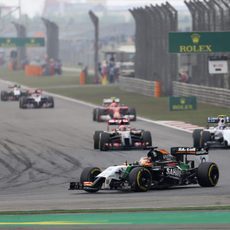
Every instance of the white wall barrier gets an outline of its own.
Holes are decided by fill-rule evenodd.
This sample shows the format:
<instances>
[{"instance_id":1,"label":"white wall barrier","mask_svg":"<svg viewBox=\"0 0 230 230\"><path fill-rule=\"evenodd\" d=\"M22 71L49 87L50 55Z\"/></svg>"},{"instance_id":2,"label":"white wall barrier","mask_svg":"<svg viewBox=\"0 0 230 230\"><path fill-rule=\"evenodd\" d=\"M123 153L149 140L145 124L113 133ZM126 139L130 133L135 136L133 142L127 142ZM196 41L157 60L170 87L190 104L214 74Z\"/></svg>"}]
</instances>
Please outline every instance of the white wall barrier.
<instances>
[{"instance_id":1,"label":"white wall barrier","mask_svg":"<svg viewBox=\"0 0 230 230\"><path fill-rule=\"evenodd\" d=\"M228 89L219 88L203 86L199 85L184 83L174 81L173 84L173 95L176 96L195 96L197 97L197 101L200 102L206 103L218 106L226 107L230 107L230 90Z\"/></svg>"},{"instance_id":2,"label":"white wall barrier","mask_svg":"<svg viewBox=\"0 0 230 230\"><path fill-rule=\"evenodd\" d=\"M230 107L230 90L221 88L211 87L204 86L186 83L176 82L178 81L173 81L173 96L196 96L198 102L201 102L224 107ZM119 80L119 85L120 89L125 90L123 91L133 92L148 96L154 96L155 82L153 81L148 81L135 78L120 77Z\"/></svg>"},{"instance_id":3,"label":"white wall barrier","mask_svg":"<svg viewBox=\"0 0 230 230\"><path fill-rule=\"evenodd\" d=\"M119 87L120 89L125 91L137 93L143 95L150 96L154 96L154 81L148 81L140 79L135 78L123 77L120 76L119 79Z\"/></svg>"}]
</instances>

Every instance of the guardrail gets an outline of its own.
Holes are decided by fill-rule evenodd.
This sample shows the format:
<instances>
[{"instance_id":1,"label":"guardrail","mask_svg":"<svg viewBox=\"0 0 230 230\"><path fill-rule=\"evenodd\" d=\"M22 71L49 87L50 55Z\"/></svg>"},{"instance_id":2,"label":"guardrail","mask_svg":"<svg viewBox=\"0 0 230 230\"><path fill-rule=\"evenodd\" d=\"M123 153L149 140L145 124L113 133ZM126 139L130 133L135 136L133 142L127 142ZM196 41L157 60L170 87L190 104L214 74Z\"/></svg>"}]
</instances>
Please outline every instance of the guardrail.
<instances>
[{"instance_id":1,"label":"guardrail","mask_svg":"<svg viewBox=\"0 0 230 230\"><path fill-rule=\"evenodd\" d=\"M125 91L138 93L142 95L159 97L160 95L160 87L159 82L154 81L150 81L134 78L124 77L120 76L119 79L119 87L120 89Z\"/></svg>"},{"instance_id":2,"label":"guardrail","mask_svg":"<svg viewBox=\"0 0 230 230\"><path fill-rule=\"evenodd\" d=\"M178 82L174 81L173 84L173 95L176 96L195 96L197 97L197 101L200 102L206 103L218 106L229 107L230 107L230 90L228 89L212 87L203 86L192 84Z\"/></svg>"},{"instance_id":3,"label":"guardrail","mask_svg":"<svg viewBox=\"0 0 230 230\"><path fill-rule=\"evenodd\" d=\"M230 107L230 90L228 89L212 87L203 86L187 83L183 83L175 81L173 81L173 96L196 96L198 102L208 103L213 105L226 107ZM135 78L120 77L119 80L119 88L125 91L138 93L143 95L150 96L156 96L156 83L155 81L151 81L143 80Z\"/></svg>"}]
</instances>

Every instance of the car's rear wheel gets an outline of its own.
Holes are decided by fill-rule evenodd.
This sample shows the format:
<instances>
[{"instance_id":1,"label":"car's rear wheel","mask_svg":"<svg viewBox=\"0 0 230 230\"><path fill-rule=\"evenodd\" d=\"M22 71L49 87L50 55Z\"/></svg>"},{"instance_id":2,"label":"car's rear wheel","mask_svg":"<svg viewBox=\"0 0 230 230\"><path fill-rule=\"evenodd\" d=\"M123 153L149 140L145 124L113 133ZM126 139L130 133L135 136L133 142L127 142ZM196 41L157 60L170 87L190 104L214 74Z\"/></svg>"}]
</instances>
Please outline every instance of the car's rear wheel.
<instances>
[{"instance_id":1,"label":"car's rear wheel","mask_svg":"<svg viewBox=\"0 0 230 230\"><path fill-rule=\"evenodd\" d=\"M98 109L94 108L93 111L93 121L97 121L96 120L97 111L96 110Z\"/></svg>"},{"instance_id":2,"label":"car's rear wheel","mask_svg":"<svg viewBox=\"0 0 230 230\"><path fill-rule=\"evenodd\" d=\"M219 171L218 167L215 163L211 162L204 162L200 164L197 170L197 177L199 185L203 187L214 187L218 183L219 177Z\"/></svg>"},{"instance_id":3,"label":"car's rear wheel","mask_svg":"<svg viewBox=\"0 0 230 230\"><path fill-rule=\"evenodd\" d=\"M134 108L130 108L129 111L129 115L133 115L135 117L131 120L133 121L136 121L136 109Z\"/></svg>"},{"instance_id":4,"label":"car's rear wheel","mask_svg":"<svg viewBox=\"0 0 230 230\"><path fill-rule=\"evenodd\" d=\"M103 131L95 131L93 138L94 140L94 149L99 149L100 136Z\"/></svg>"},{"instance_id":5,"label":"car's rear wheel","mask_svg":"<svg viewBox=\"0 0 230 230\"><path fill-rule=\"evenodd\" d=\"M201 135L202 129L195 129L193 132L193 146L197 148L200 148L201 146Z\"/></svg>"},{"instance_id":6,"label":"car's rear wheel","mask_svg":"<svg viewBox=\"0 0 230 230\"><path fill-rule=\"evenodd\" d=\"M5 91L1 91L1 101L7 101L8 95L7 97L8 93Z\"/></svg>"},{"instance_id":7,"label":"car's rear wheel","mask_svg":"<svg viewBox=\"0 0 230 230\"><path fill-rule=\"evenodd\" d=\"M109 145L110 135L108 133L104 132L102 132L100 136L99 142L99 146L101 151L107 151L109 149Z\"/></svg>"},{"instance_id":8,"label":"car's rear wheel","mask_svg":"<svg viewBox=\"0 0 230 230\"><path fill-rule=\"evenodd\" d=\"M54 98L52 97L48 97L48 102L50 106L48 107L53 108L54 108Z\"/></svg>"},{"instance_id":9,"label":"car's rear wheel","mask_svg":"<svg viewBox=\"0 0 230 230\"><path fill-rule=\"evenodd\" d=\"M94 113L96 113L95 118L96 116L96 121L100 122L101 120L100 116L101 117L102 114L103 116L103 110L99 108L96 108L96 112Z\"/></svg>"},{"instance_id":10,"label":"car's rear wheel","mask_svg":"<svg viewBox=\"0 0 230 230\"><path fill-rule=\"evenodd\" d=\"M131 190L137 192L145 192L149 190L151 186L152 178L150 171L146 168L142 167L137 167L132 170L129 175L129 182L131 186Z\"/></svg>"},{"instance_id":11,"label":"car's rear wheel","mask_svg":"<svg viewBox=\"0 0 230 230\"><path fill-rule=\"evenodd\" d=\"M97 167L86 167L82 172L80 178L80 183L83 184L85 183L83 182L94 182L96 180L96 176L101 173L101 169ZM85 191L93 193L91 192L98 192L96 191L100 190L101 186L100 184L95 188L94 186L94 189L87 189L86 187Z\"/></svg>"},{"instance_id":12,"label":"car's rear wheel","mask_svg":"<svg viewBox=\"0 0 230 230\"><path fill-rule=\"evenodd\" d=\"M143 136L143 141L146 147L147 146L152 146L152 140L151 133L149 131L145 131L144 130L143 134L142 138Z\"/></svg>"},{"instance_id":13,"label":"car's rear wheel","mask_svg":"<svg viewBox=\"0 0 230 230\"><path fill-rule=\"evenodd\" d=\"M19 108L24 109L26 108L26 98L24 97L20 97L19 100Z\"/></svg>"},{"instance_id":14,"label":"car's rear wheel","mask_svg":"<svg viewBox=\"0 0 230 230\"><path fill-rule=\"evenodd\" d=\"M211 133L208 131L203 131L201 135L201 146L199 147L203 147L207 146L207 142L211 141Z\"/></svg>"}]
</instances>

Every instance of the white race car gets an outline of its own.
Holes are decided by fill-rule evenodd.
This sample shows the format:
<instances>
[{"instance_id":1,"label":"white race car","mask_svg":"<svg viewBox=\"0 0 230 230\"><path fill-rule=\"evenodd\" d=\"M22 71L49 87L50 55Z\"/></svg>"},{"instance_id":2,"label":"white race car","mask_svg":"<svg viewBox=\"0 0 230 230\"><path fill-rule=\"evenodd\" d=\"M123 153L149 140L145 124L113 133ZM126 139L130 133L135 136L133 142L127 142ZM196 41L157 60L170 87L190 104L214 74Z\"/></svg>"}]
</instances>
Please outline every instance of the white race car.
<instances>
[{"instance_id":1,"label":"white race car","mask_svg":"<svg viewBox=\"0 0 230 230\"><path fill-rule=\"evenodd\" d=\"M18 101L20 97L25 96L29 95L28 94L27 90L23 90L20 85L16 85L17 84L7 87L11 90L7 91L4 91L6 90L1 91L1 101Z\"/></svg>"},{"instance_id":2,"label":"white race car","mask_svg":"<svg viewBox=\"0 0 230 230\"><path fill-rule=\"evenodd\" d=\"M95 131L94 136L94 149L99 149L102 151L112 150L119 149L144 149L148 146L152 146L152 141L151 132L140 129L132 128L129 126L129 120L124 118L122 119L112 119L108 121L107 131ZM118 126L115 128L110 128L113 126Z\"/></svg>"},{"instance_id":3,"label":"white race car","mask_svg":"<svg viewBox=\"0 0 230 230\"><path fill-rule=\"evenodd\" d=\"M19 108L25 109L28 108L54 108L54 98L51 96L43 95L41 90L39 89L33 90L35 91L30 92L30 95L26 96L20 98L19 103Z\"/></svg>"},{"instance_id":4,"label":"white race car","mask_svg":"<svg viewBox=\"0 0 230 230\"><path fill-rule=\"evenodd\" d=\"M212 126L205 129L198 129L194 130L193 135L193 143L194 147L223 147L227 148L230 147L230 127L229 125L230 121L230 117L224 115L220 115L217 117L208 117L208 123L212 123L217 124L216 126Z\"/></svg>"}]
</instances>

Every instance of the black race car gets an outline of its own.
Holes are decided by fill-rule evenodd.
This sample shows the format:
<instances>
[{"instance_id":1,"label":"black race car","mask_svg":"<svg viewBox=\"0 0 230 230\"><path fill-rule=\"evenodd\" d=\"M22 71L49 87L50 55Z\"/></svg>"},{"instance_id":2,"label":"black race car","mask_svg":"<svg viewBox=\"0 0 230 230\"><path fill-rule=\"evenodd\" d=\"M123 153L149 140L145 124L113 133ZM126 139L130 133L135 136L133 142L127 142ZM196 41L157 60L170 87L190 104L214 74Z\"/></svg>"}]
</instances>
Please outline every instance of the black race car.
<instances>
[{"instance_id":1,"label":"black race car","mask_svg":"<svg viewBox=\"0 0 230 230\"><path fill-rule=\"evenodd\" d=\"M18 101L20 97L29 95L27 90L22 90L20 86L21 85L19 85L8 86L9 90L7 91L5 90L1 91L1 101Z\"/></svg>"},{"instance_id":2,"label":"black race car","mask_svg":"<svg viewBox=\"0 0 230 230\"><path fill-rule=\"evenodd\" d=\"M54 108L54 98L51 96L43 95L41 90L36 90L32 92L30 92L30 95L26 96L20 98L19 103L19 108L23 109L30 108Z\"/></svg>"},{"instance_id":3,"label":"black race car","mask_svg":"<svg viewBox=\"0 0 230 230\"><path fill-rule=\"evenodd\" d=\"M159 149L156 147L151 147L146 157L142 157L139 161L131 164L126 163L121 165L111 166L102 171L97 167L88 167L83 170L80 176L80 182L70 182L69 190L84 190L91 193L96 192L102 189L114 190L122 190L126 189L137 192L145 192L151 189L161 189L176 186L185 186L193 184L198 184L202 187L213 187L217 185L219 177L219 170L217 165L212 162L208 162L208 149L199 149L192 147L175 147L171 148L171 154L163 149Z\"/></svg>"}]
</instances>

